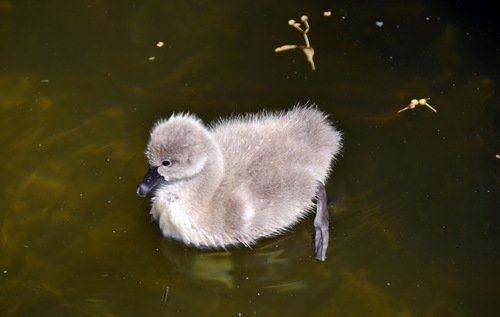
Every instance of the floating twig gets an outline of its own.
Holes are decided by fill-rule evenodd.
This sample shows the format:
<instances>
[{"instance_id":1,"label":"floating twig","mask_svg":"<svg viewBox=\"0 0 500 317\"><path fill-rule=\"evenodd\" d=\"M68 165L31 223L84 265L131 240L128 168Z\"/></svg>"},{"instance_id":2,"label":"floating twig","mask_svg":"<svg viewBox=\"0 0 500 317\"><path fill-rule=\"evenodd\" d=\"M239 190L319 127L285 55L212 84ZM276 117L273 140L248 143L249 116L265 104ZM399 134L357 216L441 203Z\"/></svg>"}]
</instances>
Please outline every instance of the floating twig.
<instances>
[{"instance_id":1,"label":"floating twig","mask_svg":"<svg viewBox=\"0 0 500 317\"><path fill-rule=\"evenodd\" d=\"M166 286L163 294L162 295L161 302L165 304L167 301L169 293L169 286Z\"/></svg>"}]
</instances>

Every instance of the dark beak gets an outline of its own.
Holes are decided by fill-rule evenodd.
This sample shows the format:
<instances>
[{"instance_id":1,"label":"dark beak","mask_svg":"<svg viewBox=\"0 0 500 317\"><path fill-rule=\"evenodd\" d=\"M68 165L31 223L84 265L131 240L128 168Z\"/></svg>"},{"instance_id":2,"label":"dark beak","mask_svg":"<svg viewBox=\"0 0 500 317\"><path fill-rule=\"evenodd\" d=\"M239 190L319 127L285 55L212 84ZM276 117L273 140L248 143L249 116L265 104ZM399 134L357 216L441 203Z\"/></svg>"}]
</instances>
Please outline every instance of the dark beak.
<instances>
[{"instance_id":1,"label":"dark beak","mask_svg":"<svg viewBox=\"0 0 500 317\"><path fill-rule=\"evenodd\" d=\"M142 181L138 186L136 191L139 196L144 197L153 189L159 184L163 181L165 180L158 172L156 167L152 167L148 169L148 170Z\"/></svg>"}]
</instances>

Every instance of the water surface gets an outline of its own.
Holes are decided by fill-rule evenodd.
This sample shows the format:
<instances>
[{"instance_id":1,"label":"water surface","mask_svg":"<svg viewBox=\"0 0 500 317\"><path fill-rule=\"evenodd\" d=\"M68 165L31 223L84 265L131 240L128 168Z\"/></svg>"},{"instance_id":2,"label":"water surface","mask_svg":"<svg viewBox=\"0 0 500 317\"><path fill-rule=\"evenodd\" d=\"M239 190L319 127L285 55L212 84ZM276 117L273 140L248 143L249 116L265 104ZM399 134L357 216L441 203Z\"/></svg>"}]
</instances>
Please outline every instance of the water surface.
<instances>
[{"instance_id":1,"label":"water surface","mask_svg":"<svg viewBox=\"0 0 500 317\"><path fill-rule=\"evenodd\" d=\"M500 280L499 216L500 154L500 106L497 97L499 50L492 14L471 5L446 6L436 2L414 1L400 3L273 1L179 1L1 1L0 6L0 146L2 184L0 218L0 310L3 316L491 316L500 313L497 297ZM143 152L152 123L176 111L192 111L208 122L222 116L265 109L278 110L306 100L317 103L345 134L345 146L327 187L331 202L331 242L326 263L314 261L310 247L312 219L307 219L282 236L264 240L252 248L221 251L197 250L163 239L148 217L149 202L136 196L135 189L147 167ZM305 13L311 22L310 41L315 50L316 71L312 71L301 51L274 53L274 48L286 44L303 44L302 36L286 23L291 18L298 20ZM397 114L412 98L428 98L437 113L423 107ZM332 11L332 17L323 17L323 11Z\"/></svg>"}]
</instances>

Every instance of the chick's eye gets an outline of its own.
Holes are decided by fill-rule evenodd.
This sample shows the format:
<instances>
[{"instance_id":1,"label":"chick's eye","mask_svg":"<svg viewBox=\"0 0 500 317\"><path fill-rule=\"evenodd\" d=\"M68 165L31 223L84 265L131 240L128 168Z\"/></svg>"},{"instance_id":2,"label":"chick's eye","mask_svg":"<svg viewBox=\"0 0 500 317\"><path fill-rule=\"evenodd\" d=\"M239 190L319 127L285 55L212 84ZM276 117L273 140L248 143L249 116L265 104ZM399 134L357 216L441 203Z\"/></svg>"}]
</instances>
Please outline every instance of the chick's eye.
<instances>
[{"instance_id":1,"label":"chick's eye","mask_svg":"<svg viewBox=\"0 0 500 317\"><path fill-rule=\"evenodd\" d=\"M163 166L167 166L167 167L171 165L173 163L169 160L164 160L162 163Z\"/></svg>"}]
</instances>

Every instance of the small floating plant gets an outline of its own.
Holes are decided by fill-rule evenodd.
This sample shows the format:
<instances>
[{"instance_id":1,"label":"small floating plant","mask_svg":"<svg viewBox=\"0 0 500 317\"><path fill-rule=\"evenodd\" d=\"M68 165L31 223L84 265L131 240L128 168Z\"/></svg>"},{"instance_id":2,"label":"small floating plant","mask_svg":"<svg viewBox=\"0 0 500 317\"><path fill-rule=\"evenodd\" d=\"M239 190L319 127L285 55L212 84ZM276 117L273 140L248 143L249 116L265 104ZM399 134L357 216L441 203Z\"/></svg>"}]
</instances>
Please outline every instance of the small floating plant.
<instances>
[{"instance_id":1,"label":"small floating plant","mask_svg":"<svg viewBox=\"0 0 500 317\"><path fill-rule=\"evenodd\" d=\"M314 56L314 49L310 45L307 33L308 33L310 29L309 20L307 16L303 15L301 18L302 23L303 23L305 27L303 30L302 24L292 19L288 21L288 24L300 32L303 36L305 41L305 45L285 45L278 47L274 50L277 53L292 50L302 50L306 56L307 61L309 62L311 66L313 71L315 70L315 66L313 58Z\"/></svg>"},{"instance_id":2,"label":"small floating plant","mask_svg":"<svg viewBox=\"0 0 500 317\"><path fill-rule=\"evenodd\" d=\"M418 106L425 106L434 112L437 113L437 110L434 108L427 102L430 98L423 98L419 99L412 99L408 105L404 108L400 109L397 113L400 113L407 110L411 110L416 108Z\"/></svg>"}]
</instances>

